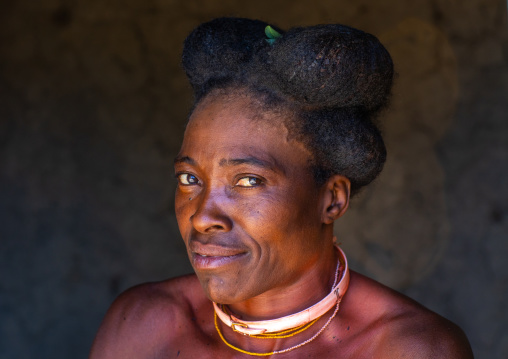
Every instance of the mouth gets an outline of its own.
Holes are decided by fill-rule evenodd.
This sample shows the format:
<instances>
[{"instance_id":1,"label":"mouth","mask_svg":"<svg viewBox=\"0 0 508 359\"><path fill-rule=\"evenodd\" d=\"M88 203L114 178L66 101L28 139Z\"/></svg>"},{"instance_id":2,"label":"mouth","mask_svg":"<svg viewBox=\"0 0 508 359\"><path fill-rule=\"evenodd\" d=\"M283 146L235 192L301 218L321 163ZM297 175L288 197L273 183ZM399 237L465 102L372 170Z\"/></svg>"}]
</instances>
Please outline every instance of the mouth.
<instances>
[{"instance_id":1,"label":"mouth","mask_svg":"<svg viewBox=\"0 0 508 359\"><path fill-rule=\"evenodd\" d=\"M227 256L210 256L193 253L192 256L192 263L195 270L209 270L216 269L227 266L239 261L246 256L246 253L240 253L235 255Z\"/></svg>"},{"instance_id":2,"label":"mouth","mask_svg":"<svg viewBox=\"0 0 508 359\"><path fill-rule=\"evenodd\" d=\"M247 252L245 250L232 248L211 244L202 244L198 242L191 242L190 245L192 266L197 270L208 270L215 269L229 265L230 265L241 260L247 256Z\"/></svg>"}]
</instances>

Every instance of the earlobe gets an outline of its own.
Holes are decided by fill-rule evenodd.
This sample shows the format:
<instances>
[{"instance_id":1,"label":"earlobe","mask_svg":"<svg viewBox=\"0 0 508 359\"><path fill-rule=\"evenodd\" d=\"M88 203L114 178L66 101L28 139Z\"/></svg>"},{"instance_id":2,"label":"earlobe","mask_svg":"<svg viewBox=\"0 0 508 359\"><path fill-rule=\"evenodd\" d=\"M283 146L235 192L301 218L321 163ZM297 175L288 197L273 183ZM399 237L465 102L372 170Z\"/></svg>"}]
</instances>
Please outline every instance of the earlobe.
<instances>
[{"instance_id":1,"label":"earlobe","mask_svg":"<svg viewBox=\"0 0 508 359\"><path fill-rule=\"evenodd\" d=\"M349 204L350 188L350 182L346 177L339 175L332 175L324 186L325 191L324 196L323 217L322 219L324 224L331 224L338 218L344 214L347 209Z\"/></svg>"}]
</instances>

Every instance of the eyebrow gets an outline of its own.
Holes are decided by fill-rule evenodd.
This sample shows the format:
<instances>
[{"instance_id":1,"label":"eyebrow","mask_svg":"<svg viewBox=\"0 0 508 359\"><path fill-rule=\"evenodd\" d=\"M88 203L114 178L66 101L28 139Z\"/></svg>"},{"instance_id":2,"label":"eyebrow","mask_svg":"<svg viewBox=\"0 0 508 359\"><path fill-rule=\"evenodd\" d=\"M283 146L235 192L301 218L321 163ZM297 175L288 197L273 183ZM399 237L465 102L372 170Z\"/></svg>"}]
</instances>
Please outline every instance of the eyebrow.
<instances>
[{"instance_id":1,"label":"eyebrow","mask_svg":"<svg viewBox=\"0 0 508 359\"><path fill-rule=\"evenodd\" d=\"M218 165L222 167L237 166L245 164L251 165L262 168L270 170L274 172L282 172L282 167L278 165L275 160L271 161L262 159L255 157L250 156L243 158L221 159Z\"/></svg>"},{"instance_id":2,"label":"eyebrow","mask_svg":"<svg viewBox=\"0 0 508 359\"><path fill-rule=\"evenodd\" d=\"M174 160L174 164L182 163L186 163L192 165L196 165L196 161L193 159L187 156L177 156Z\"/></svg>"},{"instance_id":3,"label":"eyebrow","mask_svg":"<svg viewBox=\"0 0 508 359\"><path fill-rule=\"evenodd\" d=\"M249 156L244 158L240 158L226 159L224 158L219 161L219 166L223 167L238 166L244 164L252 165L258 167L270 170L274 172L285 172L282 166L274 159L271 161L258 158L258 157ZM192 158L187 156L179 156L174 159L174 164L185 163L195 166L197 165L196 161Z\"/></svg>"}]
</instances>

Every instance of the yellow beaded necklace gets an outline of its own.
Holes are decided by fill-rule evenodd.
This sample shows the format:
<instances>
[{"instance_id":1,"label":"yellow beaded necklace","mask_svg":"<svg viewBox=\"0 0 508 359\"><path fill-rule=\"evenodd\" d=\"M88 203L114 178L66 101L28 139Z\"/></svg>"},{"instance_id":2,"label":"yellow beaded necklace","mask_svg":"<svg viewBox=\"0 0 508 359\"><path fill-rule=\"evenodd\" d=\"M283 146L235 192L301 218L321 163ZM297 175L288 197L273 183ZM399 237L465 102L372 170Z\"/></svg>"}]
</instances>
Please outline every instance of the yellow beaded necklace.
<instances>
[{"instance_id":1,"label":"yellow beaded necklace","mask_svg":"<svg viewBox=\"0 0 508 359\"><path fill-rule=\"evenodd\" d=\"M250 352L237 347L229 343L224 337L219 328L217 320L217 315L218 314L214 313L214 321L215 327L220 337L225 344L229 347L239 352L253 356L266 356L285 353L291 351L309 343L318 337L326 328L330 323L337 313L339 309L340 300L338 301L335 309L333 313L328 320L324 325L314 336L307 340L297 345L281 350L271 352L263 353ZM287 336L292 336L306 329L312 325L317 319L312 322L304 325L308 327ZM275 337L270 338L275 340ZM253 337L258 337L256 336L250 336ZM267 337L263 339L268 339Z\"/></svg>"}]
</instances>

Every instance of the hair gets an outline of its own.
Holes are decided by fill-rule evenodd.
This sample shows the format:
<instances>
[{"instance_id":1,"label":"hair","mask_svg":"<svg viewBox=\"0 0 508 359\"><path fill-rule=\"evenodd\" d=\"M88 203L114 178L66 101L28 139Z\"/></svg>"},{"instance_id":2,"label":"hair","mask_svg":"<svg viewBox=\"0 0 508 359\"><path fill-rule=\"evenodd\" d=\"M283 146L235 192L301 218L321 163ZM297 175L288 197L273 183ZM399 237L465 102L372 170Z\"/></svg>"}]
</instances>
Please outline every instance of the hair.
<instances>
[{"instance_id":1,"label":"hair","mask_svg":"<svg viewBox=\"0 0 508 359\"><path fill-rule=\"evenodd\" d=\"M286 32L272 25L281 36L269 42L264 31L268 24L262 21L238 18L220 18L199 25L185 40L182 58L183 66L194 92L195 106L206 96L219 92L223 96L235 93L240 88L263 104L261 111L284 111L289 114L288 127L294 136L306 145L313 155L312 169L317 183L322 185L333 173L342 175L350 179L352 195L375 179L382 169L386 158L386 150L381 134L375 123L378 114L388 103L393 77L393 65L390 55L375 36L344 25L334 24L292 28Z\"/></svg>"}]
</instances>

